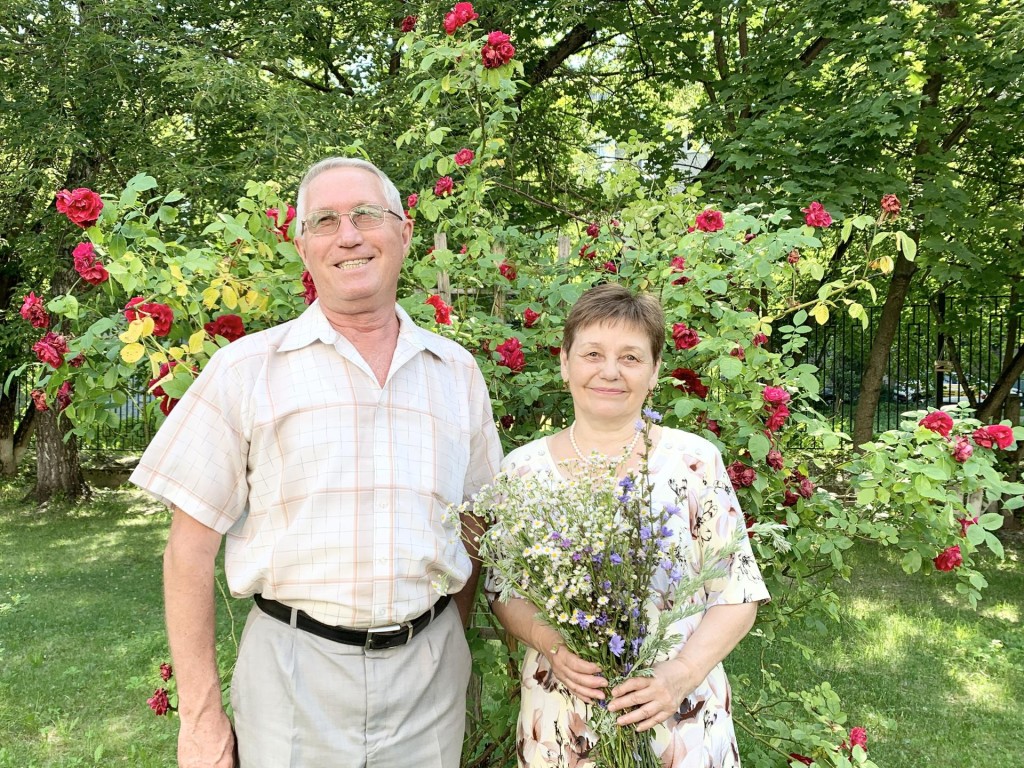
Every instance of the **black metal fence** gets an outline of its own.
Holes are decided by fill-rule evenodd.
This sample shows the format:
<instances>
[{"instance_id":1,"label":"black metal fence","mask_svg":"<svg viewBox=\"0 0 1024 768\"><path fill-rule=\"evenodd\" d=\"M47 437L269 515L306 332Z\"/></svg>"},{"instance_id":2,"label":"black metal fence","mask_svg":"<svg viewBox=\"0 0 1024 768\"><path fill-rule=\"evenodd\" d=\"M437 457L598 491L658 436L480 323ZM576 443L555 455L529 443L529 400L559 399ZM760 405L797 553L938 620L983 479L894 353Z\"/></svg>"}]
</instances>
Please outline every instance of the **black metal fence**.
<instances>
[{"instance_id":1,"label":"black metal fence","mask_svg":"<svg viewBox=\"0 0 1024 768\"><path fill-rule=\"evenodd\" d=\"M934 305L918 304L905 306L889 358L881 398L875 419L875 432L897 427L900 414L908 410L951 404L967 398L968 387L980 400L999 376L1008 343L1015 351L1022 343L1021 323L1013 324L1009 297L944 297ZM867 307L868 327L844 314L835 314L826 326L815 326L808 338L806 361L818 366L823 412L831 417L833 426L847 432L851 429L861 380L882 307ZM966 380L962 382L950 364L953 357L959 358ZM1023 376L1011 392L1012 397L1022 397L1024 382ZM940 329L944 327L954 329L945 335Z\"/></svg>"}]
</instances>

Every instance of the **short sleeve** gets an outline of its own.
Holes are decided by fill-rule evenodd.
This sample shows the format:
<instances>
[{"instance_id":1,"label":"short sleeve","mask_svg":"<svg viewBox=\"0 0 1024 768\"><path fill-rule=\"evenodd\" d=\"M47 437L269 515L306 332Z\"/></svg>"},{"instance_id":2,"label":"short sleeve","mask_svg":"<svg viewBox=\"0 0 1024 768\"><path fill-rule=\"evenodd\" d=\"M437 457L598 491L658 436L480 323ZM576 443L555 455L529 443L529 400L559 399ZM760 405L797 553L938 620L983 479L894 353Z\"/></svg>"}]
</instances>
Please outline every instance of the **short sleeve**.
<instances>
[{"instance_id":1,"label":"short sleeve","mask_svg":"<svg viewBox=\"0 0 1024 768\"><path fill-rule=\"evenodd\" d=\"M225 533L245 514L248 496L247 469L249 438L245 424L245 408L249 398L245 387L229 361L228 347L216 353L167 418L144 453L130 481L166 504L176 506L203 524L221 533Z\"/></svg>"},{"instance_id":2,"label":"short sleeve","mask_svg":"<svg viewBox=\"0 0 1024 768\"><path fill-rule=\"evenodd\" d=\"M769 601L770 597L755 559L746 530L743 513L720 453L714 446L709 446L714 452L713 460L705 466L705 482L697 501L697 516L694 527L694 541L698 549L701 562L711 566L716 553L728 545L735 537L739 537L739 550L724 560L725 575L705 582L706 608L723 604L735 604Z\"/></svg>"},{"instance_id":3,"label":"short sleeve","mask_svg":"<svg viewBox=\"0 0 1024 768\"><path fill-rule=\"evenodd\" d=\"M502 458L501 446L494 420L487 388L481 372L474 360L469 385L469 398L471 413L470 453L464 485L463 500L468 501L495 476Z\"/></svg>"}]
</instances>

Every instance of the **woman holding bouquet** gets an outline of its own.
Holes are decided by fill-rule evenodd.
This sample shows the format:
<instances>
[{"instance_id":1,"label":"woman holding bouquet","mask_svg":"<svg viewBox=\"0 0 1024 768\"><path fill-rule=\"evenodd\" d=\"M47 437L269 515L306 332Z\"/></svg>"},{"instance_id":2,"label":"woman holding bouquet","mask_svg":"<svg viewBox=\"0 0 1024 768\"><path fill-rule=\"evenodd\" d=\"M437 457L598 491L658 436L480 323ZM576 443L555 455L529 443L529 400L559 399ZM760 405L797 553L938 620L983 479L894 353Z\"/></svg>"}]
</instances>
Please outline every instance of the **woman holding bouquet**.
<instances>
[{"instance_id":1,"label":"woman holding bouquet","mask_svg":"<svg viewBox=\"0 0 1024 768\"><path fill-rule=\"evenodd\" d=\"M727 768L740 765L731 714L731 693L721 662L753 625L758 603L769 598L743 529L744 519L718 449L704 438L672 428L653 426L642 439L637 427L646 398L657 384L665 333L664 315L656 298L634 294L619 285L605 284L585 292L568 315L560 357L561 374L573 398L574 420L568 428L512 451L503 464L504 473L521 477L547 472L555 482L567 482L596 453L605 458L628 491L646 456L652 506L678 511L660 530L690 556L671 571L692 569L732 541L742 540L737 549L723 559L723 568L692 597L693 611L672 625L673 648L653 665L650 676L631 677L611 688L601 668L570 651L556 621L545 621L535 605L517 597L492 602L494 612L506 629L529 647L522 668L522 694L517 743L520 767L557 766L583 768L594 764L593 706L607 707L620 727L649 733L665 768ZM653 611L671 609L670 575L662 570L660 583L654 582ZM599 616L582 612L568 620L610 634ZM612 638L620 653L632 639ZM498 592L497 576L492 575L488 590Z\"/></svg>"}]
</instances>

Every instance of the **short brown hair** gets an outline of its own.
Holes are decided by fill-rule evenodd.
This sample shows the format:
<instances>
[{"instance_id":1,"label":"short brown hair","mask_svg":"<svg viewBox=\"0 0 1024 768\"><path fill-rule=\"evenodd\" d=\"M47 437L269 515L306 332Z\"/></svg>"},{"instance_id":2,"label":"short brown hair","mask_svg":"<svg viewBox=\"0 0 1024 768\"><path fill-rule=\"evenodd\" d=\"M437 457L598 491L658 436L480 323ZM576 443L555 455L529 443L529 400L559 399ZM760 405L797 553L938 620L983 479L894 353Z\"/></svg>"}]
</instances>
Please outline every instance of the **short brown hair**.
<instances>
[{"instance_id":1,"label":"short brown hair","mask_svg":"<svg viewBox=\"0 0 1024 768\"><path fill-rule=\"evenodd\" d=\"M619 284L605 283L591 288L583 293L570 311L563 330L563 350L569 351L580 329L602 323L622 323L639 328L649 339L654 361L660 360L665 342L665 317L660 303L653 295L642 293L635 294Z\"/></svg>"}]
</instances>

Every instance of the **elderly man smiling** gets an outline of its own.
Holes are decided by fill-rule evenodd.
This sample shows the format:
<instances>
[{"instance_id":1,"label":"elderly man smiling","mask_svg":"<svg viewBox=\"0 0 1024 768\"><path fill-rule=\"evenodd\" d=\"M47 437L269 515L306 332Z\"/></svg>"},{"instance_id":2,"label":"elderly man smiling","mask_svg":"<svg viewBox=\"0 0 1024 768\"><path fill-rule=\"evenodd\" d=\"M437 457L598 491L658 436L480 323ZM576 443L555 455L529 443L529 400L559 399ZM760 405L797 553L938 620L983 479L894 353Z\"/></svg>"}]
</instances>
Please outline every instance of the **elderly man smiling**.
<instances>
[{"instance_id":1,"label":"elderly man smiling","mask_svg":"<svg viewBox=\"0 0 1024 768\"><path fill-rule=\"evenodd\" d=\"M463 632L476 584L478 565L443 514L450 503L466 500L493 476L501 456L484 380L471 355L455 343L417 327L396 302L399 273L411 241L412 223L403 215L400 194L388 178L368 161L331 157L311 167L299 187L297 247L320 296L298 319L236 341L219 351L167 419L131 479L172 507L173 518L164 560L167 623L180 700L179 766L231 766L235 749L244 768L299 766L458 766L471 661ZM242 638L231 690L235 732L223 708L215 654L214 560L226 533L226 576L233 596L255 598ZM440 579L455 591L453 606L430 585Z\"/></svg>"}]
</instances>

